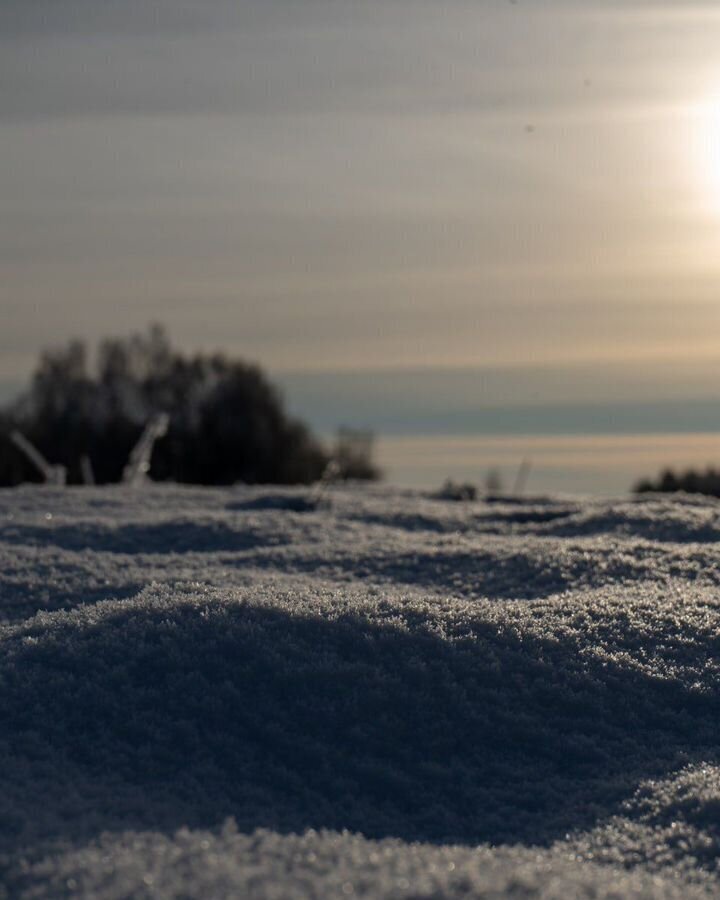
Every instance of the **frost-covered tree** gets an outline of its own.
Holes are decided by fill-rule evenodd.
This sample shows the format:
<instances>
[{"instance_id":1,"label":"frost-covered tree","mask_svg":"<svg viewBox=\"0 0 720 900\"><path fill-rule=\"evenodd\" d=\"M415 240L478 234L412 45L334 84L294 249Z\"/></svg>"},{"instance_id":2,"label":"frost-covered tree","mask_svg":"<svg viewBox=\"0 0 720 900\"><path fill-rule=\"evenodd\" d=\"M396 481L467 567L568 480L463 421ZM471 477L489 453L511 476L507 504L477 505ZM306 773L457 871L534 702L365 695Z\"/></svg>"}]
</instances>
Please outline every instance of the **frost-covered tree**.
<instances>
[{"instance_id":1,"label":"frost-covered tree","mask_svg":"<svg viewBox=\"0 0 720 900\"><path fill-rule=\"evenodd\" d=\"M66 466L70 483L83 482L82 459L88 459L98 483L120 481L130 454L149 420L161 412L169 415L169 429L153 448L150 476L155 479L207 484L252 483L309 483L321 478L329 457L303 424L287 416L279 393L257 366L216 355L185 356L172 348L162 328L154 326L144 333L102 341L92 366L85 345L78 341L42 354L27 393L0 417L0 485L36 479L36 475L8 438L13 428L19 428L51 463Z\"/></svg>"}]
</instances>

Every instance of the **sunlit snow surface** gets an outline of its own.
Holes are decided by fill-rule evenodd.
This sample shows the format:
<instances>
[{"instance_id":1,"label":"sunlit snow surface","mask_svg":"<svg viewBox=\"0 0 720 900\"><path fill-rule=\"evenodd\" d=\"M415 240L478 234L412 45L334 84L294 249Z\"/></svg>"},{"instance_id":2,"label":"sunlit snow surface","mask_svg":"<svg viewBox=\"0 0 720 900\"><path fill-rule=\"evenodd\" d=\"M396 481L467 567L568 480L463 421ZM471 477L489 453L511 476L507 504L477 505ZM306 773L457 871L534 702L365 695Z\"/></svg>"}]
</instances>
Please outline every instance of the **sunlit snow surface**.
<instances>
[{"instance_id":1,"label":"sunlit snow surface","mask_svg":"<svg viewBox=\"0 0 720 900\"><path fill-rule=\"evenodd\" d=\"M335 490L315 509L311 492L271 489L25 489L0 491L0 889L9 897L684 897L720 895L720 504L692 498L601 501L535 498L521 502L451 503L384 488Z\"/></svg>"}]
</instances>

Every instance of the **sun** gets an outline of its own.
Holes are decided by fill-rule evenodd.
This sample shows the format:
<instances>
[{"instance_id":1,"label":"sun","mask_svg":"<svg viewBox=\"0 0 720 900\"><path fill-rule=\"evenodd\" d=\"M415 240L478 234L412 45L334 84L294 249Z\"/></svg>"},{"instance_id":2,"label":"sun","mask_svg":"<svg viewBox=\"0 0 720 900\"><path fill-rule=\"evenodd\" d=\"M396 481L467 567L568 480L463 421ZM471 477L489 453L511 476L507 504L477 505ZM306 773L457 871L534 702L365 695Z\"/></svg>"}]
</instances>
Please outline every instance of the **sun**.
<instances>
[{"instance_id":1,"label":"sun","mask_svg":"<svg viewBox=\"0 0 720 900\"><path fill-rule=\"evenodd\" d=\"M698 127L696 133L696 145L697 165L700 177L700 189L703 195L704 205L717 214L720 210L720 91L713 97L698 105L697 114Z\"/></svg>"}]
</instances>

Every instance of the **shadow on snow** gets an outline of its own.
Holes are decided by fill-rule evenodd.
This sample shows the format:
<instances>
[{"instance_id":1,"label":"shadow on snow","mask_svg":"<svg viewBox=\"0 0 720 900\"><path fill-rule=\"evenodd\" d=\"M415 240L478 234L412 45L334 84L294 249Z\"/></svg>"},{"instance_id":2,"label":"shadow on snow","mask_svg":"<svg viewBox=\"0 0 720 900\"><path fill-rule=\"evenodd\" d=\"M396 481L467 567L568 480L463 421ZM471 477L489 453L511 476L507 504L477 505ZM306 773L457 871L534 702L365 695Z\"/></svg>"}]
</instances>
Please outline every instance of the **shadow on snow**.
<instances>
[{"instance_id":1,"label":"shadow on snow","mask_svg":"<svg viewBox=\"0 0 720 900\"><path fill-rule=\"evenodd\" d=\"M283 542L279 536L266 529L253 530L246 521L237 530L219 519L206 522L173 520L144 524L109 525L78 522L67 525L60 525L8 527L0 530L0 541L31 546L55 546L65 550L76 551L85 550L123 554L209 553L223 551L241 551Z\"/></svg>"},{"instance_id":2,"label":"shadow on snow","mask_svg":"<svg viewBox=\"0 0 720 900\"><path fill-rule=\"evenodd\" d=\"M131 602L96 621L56 622L52 631L31 625L10 642L0 661L1 791L5 802L0 831L7 852L43 838L89 839L103 830L213 826L232 814L242 829L266 827L286 832L322 827L432 842L548 844L572 829L587 827L615 811L642 778L657 777L691 761L714 758L720 737L720 688L709 680L688 689L677 680L659 680L629 665L581 651L577 638L537 637L485 622L471 621L467 635L441 639L422 618L403 629L349 614L334 620L264 606L183 604L149 607ZM719 649L717 639L698 634L675 645L665 637L642 652L697 667ZM627 635L627 647L637 646L637 636Z\"/></svg>"}]
</instances>

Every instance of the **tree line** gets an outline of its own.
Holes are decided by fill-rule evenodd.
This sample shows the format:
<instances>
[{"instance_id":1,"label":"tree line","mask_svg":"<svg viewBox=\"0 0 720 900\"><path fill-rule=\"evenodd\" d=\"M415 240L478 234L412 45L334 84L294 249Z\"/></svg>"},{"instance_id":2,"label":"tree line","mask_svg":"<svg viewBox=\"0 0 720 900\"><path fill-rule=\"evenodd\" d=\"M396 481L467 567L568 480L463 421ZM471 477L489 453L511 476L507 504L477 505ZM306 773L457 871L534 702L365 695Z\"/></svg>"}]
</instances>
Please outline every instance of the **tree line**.
<instances>
[{"instance_id":1,"label":"tree line","mask_svg":"<svg viewBox=\"0 0 720 900\"><path fill-rule=\"evenodd\" d=\"M709 466L705 471L688 470L684 472L675 472L670 469L663 470L656 479L641 479L634 487L634 492L638 493L657 492L665 493L670 492L677 492L698 493L720 497L720 471Z\"/></svg>"},{"instance_id":2,"label":"tree line","mask_svg":"<svg viewBox=\"0 0 720 900\"><path fill-rule=\"evenodd\" d=\"M75 339L62 348L43 351L28 388L19 399L0 411L0 485L6 486L40 479L40 475L9 437L17 429L53 464L66 467L68 484L87 482L89 470L95 483L119 482L132 450L149 421L160 413L168 414L168 429L153 447L149 476L153 479L209 485L245 483L307 484L321 479L333 457L299 420L287 415L281 396L258 366L217 354L185 356L172 347L163 328L155 324L144 333L102 340L93 361L84 342ZM367 455L346 453L332 468L338 477L376 478L380 474Z\"/></svg>"}]
</instances>

